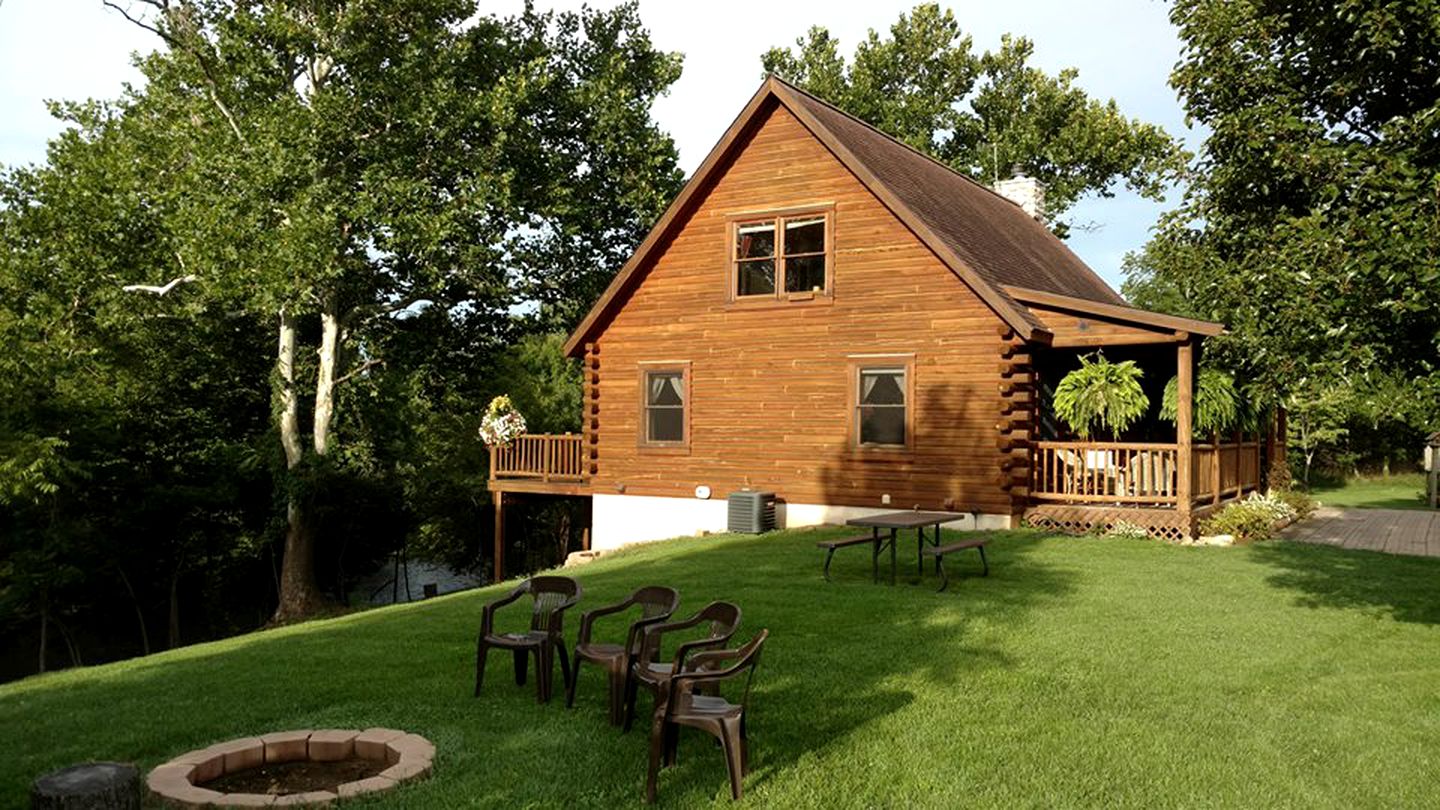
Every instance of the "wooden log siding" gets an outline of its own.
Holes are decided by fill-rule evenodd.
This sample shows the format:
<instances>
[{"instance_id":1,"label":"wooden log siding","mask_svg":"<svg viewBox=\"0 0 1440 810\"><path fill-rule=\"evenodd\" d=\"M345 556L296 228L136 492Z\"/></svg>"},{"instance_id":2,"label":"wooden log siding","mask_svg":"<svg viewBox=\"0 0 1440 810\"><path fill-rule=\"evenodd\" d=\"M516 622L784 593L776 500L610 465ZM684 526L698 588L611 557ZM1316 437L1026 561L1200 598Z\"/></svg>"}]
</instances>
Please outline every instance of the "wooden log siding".
<instances>
[{"instance_id":1,"label":"wooden log siding","mask_svg":"<svg viewBox=\"0 0 1440 810\"><path fill-rule=\"evenodd\" d=\"M598 376L598 464L593 492L686 497L703 483L719 497L746 486L775 492L789 502L879 507L885 493L895 507L944 507L1009 515L1012 495L996 480L1002 457L996 443L1001 408L996 390L1000 318L784 109L772 108L716 181L697 195L695 208L672 238L654 253L642 276L595 338L606 372ZM729 301L729 218L737 212L828 206L833 210L833 297L753 306ZM850 361L863 354L914 355L914 448L908 452L867 456L851 451L846 432ZM637 449L639 364L658 361L691 362L690 445L685 454L653 455Z\"/></svg>"}]
</instances>

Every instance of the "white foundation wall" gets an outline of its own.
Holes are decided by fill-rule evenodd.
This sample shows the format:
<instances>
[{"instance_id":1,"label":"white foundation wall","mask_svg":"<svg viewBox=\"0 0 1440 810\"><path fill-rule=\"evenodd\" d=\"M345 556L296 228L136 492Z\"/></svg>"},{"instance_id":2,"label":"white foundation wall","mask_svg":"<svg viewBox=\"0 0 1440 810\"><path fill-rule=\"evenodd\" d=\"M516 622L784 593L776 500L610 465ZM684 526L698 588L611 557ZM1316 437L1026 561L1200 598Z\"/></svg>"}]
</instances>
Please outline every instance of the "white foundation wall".
<instances>
[{"instance_id":1,"label":"white foundation wall","mask_svg":"<svg viewBox=\"0 0 1440 810\"><path fill-rule=\"evenodd\" d=\"M726 532L727 502L722 498L708 499L609 494L594 494L592 498L591 549L598 551L608 551L630 544L694 535L703 532ZM795 528L828 524L840 525L851 519L901 510L891 507L866 507L781 503L777 509L777 528ZM978 514L945 524L944 528L960 530L994 530L1012 528L1010 515Z\"/></svg>"}]
</instances>

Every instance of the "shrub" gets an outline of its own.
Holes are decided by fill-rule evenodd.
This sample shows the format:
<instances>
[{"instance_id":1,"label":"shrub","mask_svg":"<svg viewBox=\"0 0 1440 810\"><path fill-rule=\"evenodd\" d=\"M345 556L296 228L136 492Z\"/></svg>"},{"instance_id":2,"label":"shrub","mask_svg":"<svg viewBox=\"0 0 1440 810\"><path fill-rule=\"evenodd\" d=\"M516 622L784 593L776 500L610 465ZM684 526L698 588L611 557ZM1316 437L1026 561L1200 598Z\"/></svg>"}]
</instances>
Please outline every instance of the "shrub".
<instances>
[{"instance_id":1,"label":"shrub","mask_svg":"<svg viewBox=\"0 0 1440 810\"><path fill-rule=\"evenodd\" d=\"M1109 526L1105 536L1120 538L1131 539L1148 539L1149 533L1145 528L1125 520L1118 520Z\"/></svg>"},{"instance_id":2,"label":"shrub","mask_svg":"<svg viewBox=\"0 0 1440 810\"><path fill-rule=\"evenodd\" d=\"M1273 538L1276 523L1297 518L1297 510L1285 500L1275 495L1263 495L1253 492L1248 498L1229 504L1219 512L1201 523L1201 532L1205 535L1232 535L1238 543L1265 541Z\"/></svg>"},{"instance_id":3,"label":"shrub","mask_svg":"<svg viewBox=\"0 0 1440 810\"><path fill-rule=\"evenodd\" d=\"M1317 502L1306 493L1291 489L1272 489L1271 496L1285 502L1295 513L1296 519L1302 520L1307 518L1313 513L1317 506Z\"/></svg>"}]
</instances>

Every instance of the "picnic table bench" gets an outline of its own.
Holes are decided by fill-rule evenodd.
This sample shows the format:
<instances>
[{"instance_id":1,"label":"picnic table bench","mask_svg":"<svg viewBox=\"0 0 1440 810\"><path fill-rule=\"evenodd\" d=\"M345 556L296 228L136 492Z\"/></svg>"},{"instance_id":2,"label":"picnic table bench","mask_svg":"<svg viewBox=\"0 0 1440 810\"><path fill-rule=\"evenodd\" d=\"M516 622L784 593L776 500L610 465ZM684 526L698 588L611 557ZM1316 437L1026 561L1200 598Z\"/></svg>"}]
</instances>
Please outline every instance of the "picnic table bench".
<instances>
[{"instance_id":1,"label":"picnic table bench","mask_svg":"<svg viewBox=\"0 0 1440 810\"><path fill-rule=\"evenodd\" d=\"M985 548L989 539L985 537L977 537L958 541L943 545L924 547L921 553L926 556L934 557L936 561L936 566L941 578L941 585L938 591L944 591L948 586L948 577L943 565L944 556L951 553L976 547L979 553L983 568L983 576L988 576L988 563L985 553Z\"/></svg>"},{"instance_id":2,"label":"picnic table bench","mask_svg":"<svg viewBox=\"0 0 1440 810\"><path fill-rule=\"evenodd\" d=\"M840 548L864 544L872 546L872 576L878 579L878 562L879 546L873 533L842 538L818 541L815 546L827 550L823 572L824 580L830 581L829 569L835 551Z\"/></svg>"}]
</instances>

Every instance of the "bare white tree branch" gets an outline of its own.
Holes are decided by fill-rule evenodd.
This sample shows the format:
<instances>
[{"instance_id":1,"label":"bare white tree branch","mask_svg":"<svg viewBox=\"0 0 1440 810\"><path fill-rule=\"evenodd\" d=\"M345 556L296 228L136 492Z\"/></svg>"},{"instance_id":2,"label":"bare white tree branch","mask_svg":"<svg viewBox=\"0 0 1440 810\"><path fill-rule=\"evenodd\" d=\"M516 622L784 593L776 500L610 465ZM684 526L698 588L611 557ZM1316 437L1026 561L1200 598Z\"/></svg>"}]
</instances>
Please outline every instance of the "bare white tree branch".
<instances>
[{"instance_id":1,"label":"bare white tree branch","mask_svg":"<svg viewBox=\"0 0 1440 810\"><path fill-rule=\"evenodd\" d=\"M337 386L359 375L373 367L385 365L385 360L377 358L372 358L364 362L347 373L341 376L334 381L333 385Z\"/></svg>"},{"instance_id":2,"label":"bare white tree branch","mask_svg":"<svg viewBox=\"0 0 1440 810\"><path fill-rule=\"evenodd\" d=\"M162 296L166 295L180 284L196 282L199 278L194 275L185 275L171 280L163 286L136 284L122 286L122 290L129 292L147 292Z\"/></svg>"}]
</instances>

